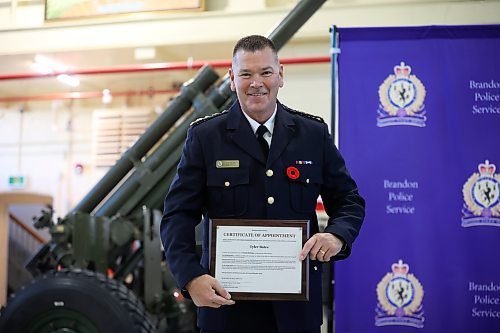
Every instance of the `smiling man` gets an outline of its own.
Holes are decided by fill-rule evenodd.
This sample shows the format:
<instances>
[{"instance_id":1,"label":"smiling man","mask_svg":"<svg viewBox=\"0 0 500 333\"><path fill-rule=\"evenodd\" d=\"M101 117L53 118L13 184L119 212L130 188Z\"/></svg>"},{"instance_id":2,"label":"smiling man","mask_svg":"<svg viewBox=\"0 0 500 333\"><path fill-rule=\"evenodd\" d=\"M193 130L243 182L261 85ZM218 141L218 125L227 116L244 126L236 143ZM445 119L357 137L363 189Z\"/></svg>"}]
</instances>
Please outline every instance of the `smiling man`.
<instances>
[{"instance_id":1,"label":"smiling man","mask_svg":"<svg viewBox=\"0 0 500 333\"><path fill-rule=\"evenodd\" d=\"M232 66L229 72L231 80L231 90L236 91L240 105L245 114L256 121L262 124L266 122L273 114L276 108L277 96L279 88L283 87L283 66L279 63L276 52L270 46L260 49L261 44L254 43L252 39L244 39L236 46Z\"/></svg>"},{"instance_id":2,"label":"smiling man","mask_svg":"<svg viewBox=\"0 0 500 333\"><path fill-rule=\"evenodd\" d=\"M277 101L278 90L283 86L283 69L272 41L262 36L253 35L241 39L234 47L232 67L229 71L232 90L236 92L238 100L228 111L196 121L190 127L177 172L165 201L161 230L161 236L169 264L177 283L192 299L198 307L198 325L203 333L244 333L248 332L271 333L283 332L298 333L319 333L322 320L321 263L345 258L350 254L353 241L358 235L364 216L364 201L347 170L343 159L334 145L327 126L321 118L290 109ZM310 220L310 236L297 256L302 260L309 260L309 301L233 301L231 296L216 279L208 274L209 252L209 219ZM320 233L315 208L320 194L330 221L324 231ZM204 233L201 259L196 253L194 230L202 218Z\"/></svg>"}]
</instances>

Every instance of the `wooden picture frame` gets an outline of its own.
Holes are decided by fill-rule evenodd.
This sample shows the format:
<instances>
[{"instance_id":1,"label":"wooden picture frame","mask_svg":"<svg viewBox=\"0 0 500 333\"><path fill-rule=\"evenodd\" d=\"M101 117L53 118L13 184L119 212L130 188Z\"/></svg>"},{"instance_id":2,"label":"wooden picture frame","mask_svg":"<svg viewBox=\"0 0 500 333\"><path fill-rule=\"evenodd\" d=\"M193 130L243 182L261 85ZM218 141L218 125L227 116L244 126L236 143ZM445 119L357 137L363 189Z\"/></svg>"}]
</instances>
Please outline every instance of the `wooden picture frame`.
<instances>
[{"instance_id":1,"label":"wooden picture frame","mask_svg":"<svg viewBox=\"0 0 500 333\"><path fill-rule=\"evenodd\" d=\"M290 279L301 279L293 281L294 285L300 285L300 290L293 292L280 291L276 292L270 291L266 286L267 281L257 282L267 291L263 292L259 289L248 291L237 291L241 288L233 285L234 290L224 285L224 278L235 280L244 280L236 282L244 284L248 282L244 279L259 279L258 275L252 269L259 271L259 257L254 255L248 248L254 246L248 244L253 243L257 247L263 236L254 230L260 230L265 233L274 230L295 230L294 240L285 240L300 251L309 236L309 220L258 220L236 219L213 219L211 222L209 236L210 241L209 254L209 268L210 274L218 279L235 300L286 300L305 301L309 299L309 262L307 258L299 263L301 271L292 269L277 273L282 281ZM228 255L233 256L237 252L221 252L219 248L226 247L226 242L235 243L238 248L241 242L241 254L245 253L243 262L251 261L258 264L248 265L239 265L243 267L251 267L246 271L229 276L221 276L224 272L218 272L216 267L223 267L221 263ZM282 247L283 238L274 240L272 237L264 239L267 245L272 244L265 251L273 251L273 247ZM240 235L248 238L243 240L235 238L229 239L232 235ZM248 232L234 234L235 227L239 230L247 230ZM291 255L296 257L298 261L298 252ZM295 234L300 234L299 239L295 239ZM228 238L219 236L224 234L229 235ZM283 260L289 260L290 256L285 256ZM256 274L247 278L245 274ZM286 234L271 234L275 235L282 235L287 238ZM297 261L290 266L297 265ZM224 242L221 246L219 242ZM248 268L239 268L243 270Z\"/></svg>"}]
</instances>

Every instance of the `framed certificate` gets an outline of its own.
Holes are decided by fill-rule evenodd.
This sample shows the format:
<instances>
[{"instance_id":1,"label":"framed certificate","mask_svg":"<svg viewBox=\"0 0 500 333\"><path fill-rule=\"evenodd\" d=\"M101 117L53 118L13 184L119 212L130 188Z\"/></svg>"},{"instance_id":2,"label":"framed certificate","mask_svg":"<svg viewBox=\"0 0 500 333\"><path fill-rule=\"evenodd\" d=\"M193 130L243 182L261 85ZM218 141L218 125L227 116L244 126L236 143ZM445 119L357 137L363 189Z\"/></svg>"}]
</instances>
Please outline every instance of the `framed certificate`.
<instances>
[{"instance_id":1,"label":"framed certificate","mask_svg":"<svg viewBox=\"0 0 500 333\"><path fill-rule=\"evenodd\" d=\"M213 219L210 225L210 264L209 268L210 272L232 296L236 300L294 300L303 301L309 299L309 277L308 260L300 261L299 256L303 246L309 236L309 220L253 220L231 219Z\"/></svg>"}]
</instances>

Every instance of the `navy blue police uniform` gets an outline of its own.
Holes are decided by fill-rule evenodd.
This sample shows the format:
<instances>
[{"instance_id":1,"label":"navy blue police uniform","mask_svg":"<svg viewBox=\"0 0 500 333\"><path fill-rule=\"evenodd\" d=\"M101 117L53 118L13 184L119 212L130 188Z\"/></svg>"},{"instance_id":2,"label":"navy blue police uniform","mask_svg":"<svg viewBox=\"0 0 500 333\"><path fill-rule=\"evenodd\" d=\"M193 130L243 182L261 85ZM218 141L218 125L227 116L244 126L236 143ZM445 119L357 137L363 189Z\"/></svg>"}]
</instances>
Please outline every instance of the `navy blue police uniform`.
<instances>
[{"instance_id":1,"label":"navy blue police uniform","mask_svg":"<svg viewBox=\"0 0 500 333\"><path fill-rule=\"evenodd\" d=\"M325 122L319 117L292 110L278 102L274 128L268 158L266 159L257 139L237 101L228 111L196 121L190 126L177 172L165 199L163 219L161 225L161 236L169 265L179 287L184 288L193 278L208 273L208 235L209 219L222 218L253 219L310 220L310 236L319 232L315 208L320 194L330 220L324 232L333 233L344 241L344 248L334 259L343 259L350 254L352 244L359 232L364 216L364 201L358 192L357 186L346 169L344 161L334 144ZM269 309L274 313L271 319L279 332L296 332L319 328L322 322L321 262L311 260L309 301L263 301L251 303L254 308ZM216 308L202 307L198 309L198 326L209 331L233 332L234 318L243 318L247 301L236 301L235 305ZM203 216L204 231L201 260L196 252L194 229ZM292 177L286 174L289 167L294 167L299 171Z\"/></svg>"}]
</instances>

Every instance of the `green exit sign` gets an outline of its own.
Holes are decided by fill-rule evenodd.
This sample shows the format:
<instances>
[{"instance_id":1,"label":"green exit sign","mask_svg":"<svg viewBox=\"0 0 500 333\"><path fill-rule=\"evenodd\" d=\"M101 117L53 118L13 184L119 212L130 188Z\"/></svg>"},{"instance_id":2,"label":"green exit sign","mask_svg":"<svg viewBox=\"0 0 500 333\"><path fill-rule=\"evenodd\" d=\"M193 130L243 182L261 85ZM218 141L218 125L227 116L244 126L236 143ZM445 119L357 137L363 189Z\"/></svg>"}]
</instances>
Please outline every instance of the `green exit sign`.
<instances>
[{"instance_id":1,"label":"green exit sign","mask_svg":"<svg viewBox=\"0 0 500 333\"><path fill-rule=\"evenodd\" d=\"M13 176L9 176L8 183L9 181L9 186L10 188L19 189L24 189L26 186L26 177L23 175L11 175Z\"/></svg>"}]
</instances>

